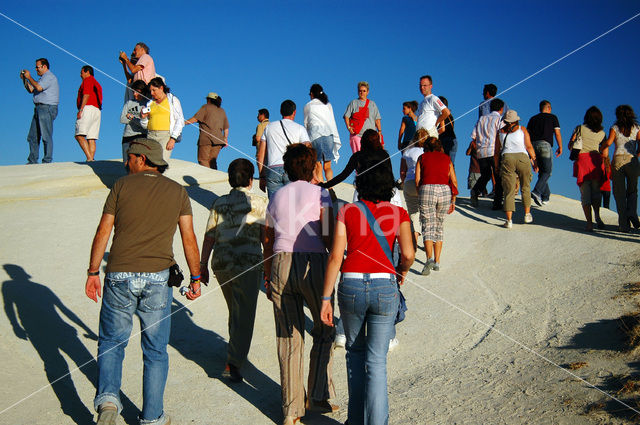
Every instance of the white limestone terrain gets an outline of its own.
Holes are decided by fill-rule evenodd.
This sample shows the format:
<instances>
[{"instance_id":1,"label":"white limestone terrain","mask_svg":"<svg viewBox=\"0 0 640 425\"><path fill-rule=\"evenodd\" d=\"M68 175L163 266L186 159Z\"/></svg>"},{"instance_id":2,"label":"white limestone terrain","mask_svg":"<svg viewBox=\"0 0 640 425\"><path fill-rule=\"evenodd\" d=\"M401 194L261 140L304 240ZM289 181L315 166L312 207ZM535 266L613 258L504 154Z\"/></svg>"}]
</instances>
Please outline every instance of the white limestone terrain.
<instances>
[{"instance_id":1,"label":"white limestone terrain","mask_svg":"<svg viewBox=\"0 0 640 425\"><path fill-rule=\"evenodd\" d=\"M534 224L524 225L522 206L518 201L512 230L502 229L503 213L491 211L488 200L481 201L479 208L471 208L466 199L459 199L457 210L446 219L444 248L440 271L420 276L425 257L422 247L403 290L409 307L406 320L396 327L400 345L388 355L390 424L628 424L639 420L640 414L603 393L616 396L616 376L640 373L636 355L624 351L624 337L617 318L638 308L634 297L628 294L629 285L640 281L640 233L617 233L617 214L606 209L601 214L608 228L587 234L579 201L553 195L550 204L533 210ZM99 161L92 164L68 163L0 167L0 273L2 310L0 317L0 424L90 424L95 420L94 403L99 305L87 298L84 290L90 247L109 188L124 172L121 161ZM246 380L238 385L221 379L226 357L227 308L215 279L193 303L174 291L169 375L165 395L165 408L175 424L281 424L279 376L272 305L261 293L249 363L241 370ZM193 206L195 231L201 244L211 201L229 191L226 174L183 161L172 159L166 175L187 187ZM142 404L142 360L138 319L125 354L122 389L125 408L118 423L134 424ZM308 414L301 424L341 424L346 420L348 396L344 349L335 350L334 378L340 411L331 415ZM340 199L352 200L353 186L341 183L335 190ZM174 239L176 261L187 270L179 236ZM570 371L566 365L584 361L583 366ZM592 403L601 403L599 408L587 412ZM312 339L306 334L307 354ZM628 405L640 412L637 402Z\"/></svg>"}]
</instances>

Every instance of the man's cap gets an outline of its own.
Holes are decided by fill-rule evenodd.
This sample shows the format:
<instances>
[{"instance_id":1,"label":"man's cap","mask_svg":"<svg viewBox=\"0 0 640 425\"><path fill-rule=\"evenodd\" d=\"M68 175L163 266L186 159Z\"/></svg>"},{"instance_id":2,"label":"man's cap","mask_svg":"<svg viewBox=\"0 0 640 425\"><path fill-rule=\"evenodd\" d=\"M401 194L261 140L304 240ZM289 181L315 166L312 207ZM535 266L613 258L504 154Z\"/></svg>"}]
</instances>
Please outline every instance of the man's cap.
<instances>
[{"instance_id":1,"label":"man's cap","mask_svg":"<svg viewBox=\"0 0 640 425\"><path fill-rule=\"evenodd\" d=\"M131 141L127 153L130 154L145 155L148 160L156 166L164 166L168 165L166 161L163 158L162 146L157 141L146 138L138 138Z\"/></svg>"},{"instance_id":2,"label":"man's cap","mask_svg":"<svg viewBox=\"0 0 640 425\"><path fill-rule=\"evenodd\" d=\"M210 92L206 97L206 98L215 100L216 99L220 96L218 94L214 92Z\"/></svg>"},{"instance_id":3,"label":"man's cap","mask_svg":"<svg viewBox=\"0 0 640 425\"><path fill-rule=\"evenodd\" d=\"M511 109L509 110L508 110L503 119L504 122L511 123L515 122L520 120L520 117L518 116L516 111L512 109Z\"/></svg>"}]
</instances>

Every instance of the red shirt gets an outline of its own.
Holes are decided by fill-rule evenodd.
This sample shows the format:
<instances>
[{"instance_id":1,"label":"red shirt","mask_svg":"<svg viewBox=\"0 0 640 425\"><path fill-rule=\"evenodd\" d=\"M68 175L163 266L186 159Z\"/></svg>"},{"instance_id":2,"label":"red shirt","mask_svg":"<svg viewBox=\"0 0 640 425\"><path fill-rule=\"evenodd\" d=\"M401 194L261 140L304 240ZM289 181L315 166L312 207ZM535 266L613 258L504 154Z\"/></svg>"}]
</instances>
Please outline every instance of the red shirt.
<instances>
[{"instance_id":1,"label":"red shirt","mask_svg":"<svg viewBox=\"0 0 640 425\"><path fill-rule=\"evenodd\" d=\"M441 185L449 185L453 196L458 194L457 188L450 182L449 172L451 161L449 156L442 152L433 151L435 152L426 152L419 157L418 161L421 167L420 186L428 184Z\"/></svg>"},{"instance_id":2,"label":"red shirt","mask_svg":"<svg viewBox=\"0 0 640 425\"><path fill-rule=\"evenodd\" d=\"M389 261L368 223L366 218L355 204L347 204L339 210L337 220L345 224L347 235L347 252L341 272L378 273L395 273L395 268ZM388 202L382 202L375 204L369 201L363 201L369 208L379 224L388 242L391 251L401 223L410 221L409 216L405 209L395 206Z\"/></svg>"},{"instance_id":3,"label":"red shirt","mask_svg":"<svg viewBox=\"0 0 640 425\"><path fill-rule=\"evenodd\" d=\"M91 105L99 109L102 109L102 89L100 85L94 77L95 76L89 76L83 80L80 87L78 91L77 104L77 108L79 109L82 103L82 99L85 94L90 96L86 104L87 105Z\"/></svg>"}]
</instances>

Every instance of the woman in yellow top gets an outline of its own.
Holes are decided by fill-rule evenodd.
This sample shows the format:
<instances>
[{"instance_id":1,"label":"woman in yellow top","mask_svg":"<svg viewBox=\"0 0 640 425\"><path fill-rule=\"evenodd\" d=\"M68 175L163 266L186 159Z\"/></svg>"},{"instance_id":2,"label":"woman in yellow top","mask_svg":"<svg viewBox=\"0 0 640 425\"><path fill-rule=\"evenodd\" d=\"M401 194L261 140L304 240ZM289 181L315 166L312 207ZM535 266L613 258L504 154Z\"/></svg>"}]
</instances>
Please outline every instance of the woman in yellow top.
<instances>
[{"instance_id":1,"label":"woman in yellow top","mask_svg":"<svg viewBox=\"0 0 640 425\"><path fill-rule=\"evenodd\" d=\"M173 95L160 77L155 77L149 83L149 87L152 99L148 102L146 107L141 115L141 123L147 128L148 132L147 137L158 142L163 148L163 158L166 162L170 157L175 144L181 140L181 133L184 126L184 117L179 99Z\"/></svg>"}]
</instances>

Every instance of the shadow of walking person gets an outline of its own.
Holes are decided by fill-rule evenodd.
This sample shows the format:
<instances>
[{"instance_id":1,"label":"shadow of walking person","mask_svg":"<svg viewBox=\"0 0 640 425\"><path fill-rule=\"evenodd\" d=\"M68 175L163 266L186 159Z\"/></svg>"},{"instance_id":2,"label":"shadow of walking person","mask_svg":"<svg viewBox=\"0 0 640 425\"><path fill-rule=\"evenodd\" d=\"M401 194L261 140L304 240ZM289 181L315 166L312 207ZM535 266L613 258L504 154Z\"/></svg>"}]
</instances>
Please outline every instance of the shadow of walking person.
<instances>
[{"instance_id":1,"label":"shadow of walking person","mask_svg":"<svg viewBox=\"0 0 640 425\"><path fill-rule=\"evenodd\" d=\"M93 412L83 404L72 381L70 369L62 354L63 352L73 361L89 382L96 386L97 369L95 359L85 346L85 341L78 337L76 329L66 321L70 321L84 330L84 337L96 341L99 337L69 309L60 300L48 287L30 280L31 276L25 272L23 268L14 264L4 264L3 268L11 279L2 283L2 295L5 313L17 338L30 341L42 360L47 378L61 406L63 413L70 417L75 423L82 424L93 423ZM137 424L137 410L131 401L123 396L123 411L127 424Z\"/></svg>"},{"instance_id":2,"label":"shadow of walking person","mask_svg":"<svg viewBox=\"0 0 640 425\"><path fill-rule=\"evenodd\" d=\"M226 363L227 349L227 342L215 332L202 328L195 324L191 318L193 314L187 307L174 298L172 308L171 334L169 344L177 350L183 357L196 363L206 372L209 377L218 379L239 395L249 402L274 423L278 423L281 419L280 385L259 370L247 360L241 369L244 379L243 383L232 383L225 379L221 375Z\"/></svg>"}]
</instances>

